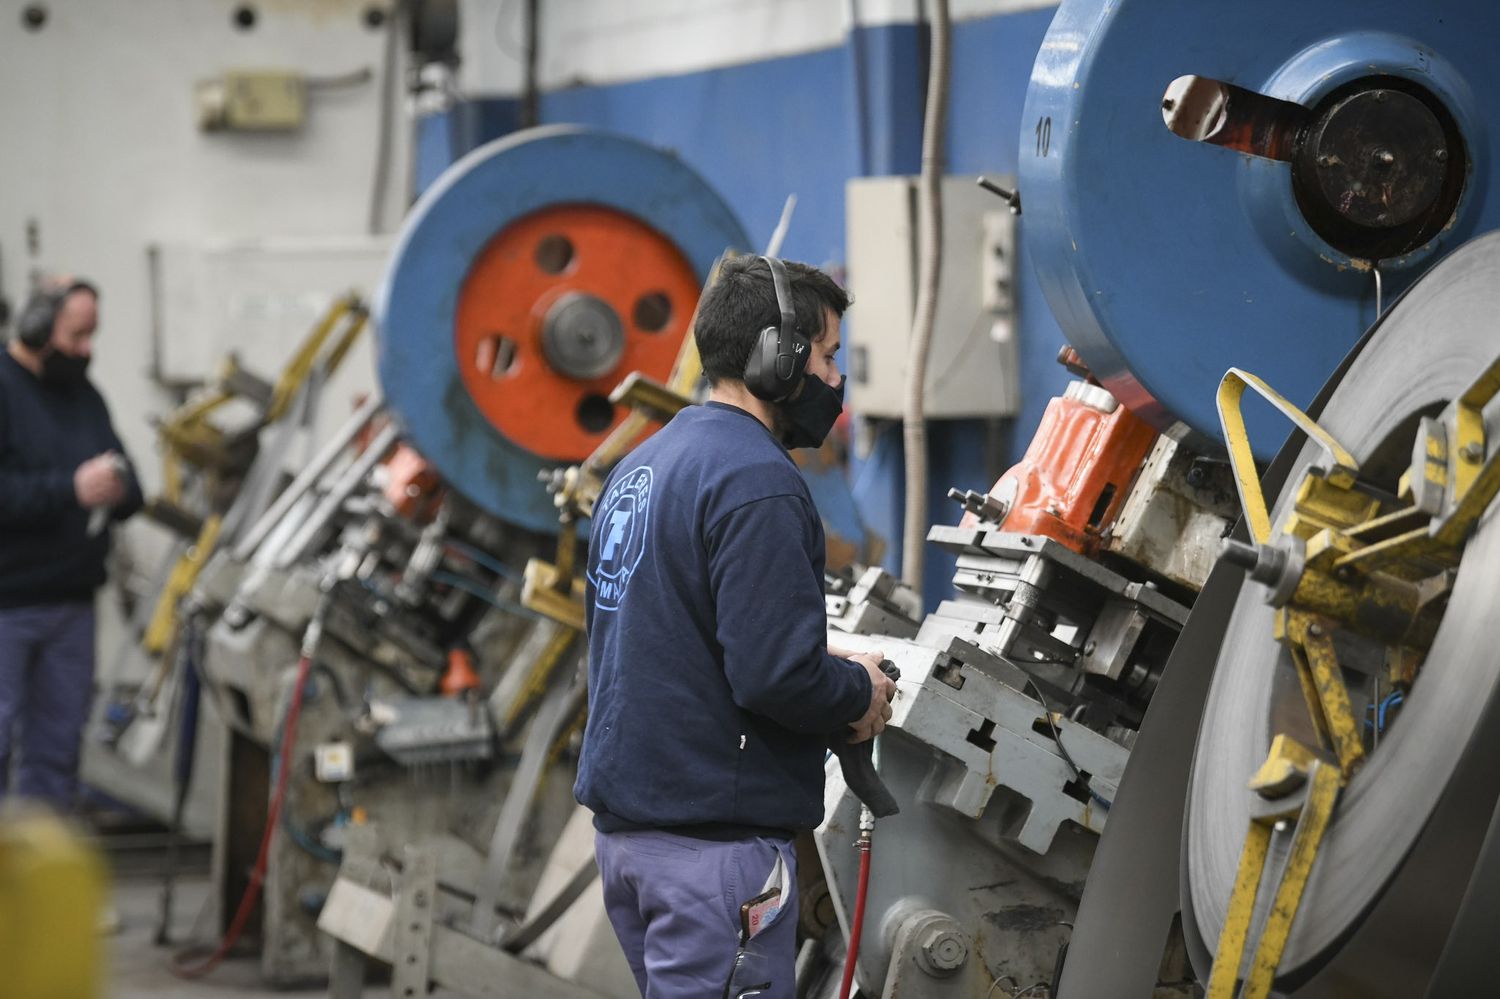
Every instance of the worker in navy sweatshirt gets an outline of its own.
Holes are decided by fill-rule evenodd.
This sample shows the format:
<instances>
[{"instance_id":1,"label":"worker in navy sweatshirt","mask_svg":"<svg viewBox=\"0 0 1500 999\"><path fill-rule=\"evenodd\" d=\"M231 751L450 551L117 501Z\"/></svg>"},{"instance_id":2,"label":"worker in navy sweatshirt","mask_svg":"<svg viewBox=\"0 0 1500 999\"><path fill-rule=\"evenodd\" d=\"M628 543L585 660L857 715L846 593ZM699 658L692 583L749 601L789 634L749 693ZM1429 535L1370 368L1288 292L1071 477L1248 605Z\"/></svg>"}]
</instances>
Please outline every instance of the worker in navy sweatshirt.
<instances>
[{"instance_id":1,"label":"worker in navy sweatshirt","mask_svg":"<svg viewBox=\"0 0 1500 999\"><path fill-rule=\"evenodd\" d=\"M884 728L895 686L880 672L881 653L840 655L827 649L823 582L825 537L811 495L786 449L820 445L842 409L842 382L834 360L848 295L826 274L806 265L760 257L728 259L700 303L694 334L711 390L707 404L688 407L615 467L595 505L588 560L586 610L589 641L589 713L575 793L595 814L596 849L608 913L643 995L656 999L701 999L747 992L773 999L792 996L797 903L793 836L822 820L824 763L830 738L869 739Z\"/></svg>"},{"instance_id":2,"label":"worker in navy sweatshirt","mask_svg":"<svg viewBox=\"0 0 1500 999\"><path fill-rule=\"evenodd\" d=\"M98 318L98 293L85 281L64 281L36 292L25 307L0 359L0 794L13 792L66 811L74 802L81 733L92 701L95 653L94 595L105 579L109 522L130 516L142 506L142 497L102 398L86 375ZM9 787L12 750L18 751L14 789Z\"/></svg>"}]
</instances>

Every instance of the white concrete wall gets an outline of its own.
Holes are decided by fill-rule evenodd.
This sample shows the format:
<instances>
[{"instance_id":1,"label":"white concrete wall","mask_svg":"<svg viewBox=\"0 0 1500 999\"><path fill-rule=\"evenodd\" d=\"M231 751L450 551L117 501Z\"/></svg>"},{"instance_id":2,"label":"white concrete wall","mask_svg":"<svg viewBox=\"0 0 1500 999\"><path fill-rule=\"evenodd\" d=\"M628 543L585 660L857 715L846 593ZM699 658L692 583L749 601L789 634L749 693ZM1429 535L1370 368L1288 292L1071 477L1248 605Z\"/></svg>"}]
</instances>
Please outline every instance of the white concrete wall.
<instances>
[{"instance_id":1,"label":"white concrete wall","mask_svg":"<svg viewBox=\"0 0 1500 999\"><path fill-rule=\"evenodd\" d=\"M540 86L546 90L578 83L610 83L681 73L816 50L841 44L851 23L870 26L913 22L918 19L920 0L585 0L541 0L538 73ZM463 62L457 75L461 91L472 94L515 94L522 88L525 0L461 0ZM1056 5L1056 0L951 0L951 17L967 19Z\"/></svg>"},{"instance_id":2,"label":"white concrete wall","mask_svg":"<svg viewBox=\"0 0 1500 999\"><path fill-rule=\"evenodd\" d=\"M89 276L103 289L94 377L111 404L117 427L151 487L157 484L153 434L147 420L170 402L146 376L152 348L147 246L262 237L360 235L369 229L384 46L383 32L366 27L362 15L370 0L251 0L259 19L252 31L237 30L230 21L238 0L44 0L49 16L40 32L22 29L23 0L0 0L0 252L0 277L6 294L19 306L29 271L58 269ZM367 67L375 73L371 82L312 92L306 126L294 134L203 133L196 126L193 83L233 68L284 68L329 78ZM409 172L406 117L398 106L384 228L398 224ZM34 222L37 240L28 246L28 226Z\"/></svg>"}]
</instances>

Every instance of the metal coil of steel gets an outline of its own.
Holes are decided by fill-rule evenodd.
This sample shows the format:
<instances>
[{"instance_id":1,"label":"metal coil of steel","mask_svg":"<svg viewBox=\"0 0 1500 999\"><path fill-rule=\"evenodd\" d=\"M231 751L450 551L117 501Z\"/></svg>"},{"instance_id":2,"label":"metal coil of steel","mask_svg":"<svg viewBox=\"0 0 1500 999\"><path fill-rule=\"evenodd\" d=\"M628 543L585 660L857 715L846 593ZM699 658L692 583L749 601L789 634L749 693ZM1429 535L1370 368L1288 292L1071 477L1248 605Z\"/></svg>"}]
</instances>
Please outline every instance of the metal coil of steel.
<instances>
[{"instance_id":1,"label":"metal coil of steel","mask_svg":"<svg viewBox=\"0 0 1500 999\"><path fill-rule=\"evenodd\" d=\"M1500 529L1490 517L1481 521L1464 554L1441 625L1398 721L1344 790L1316 860L1279 969L1278 986L1302 995L1418 996L1426 990L1475 867L1500 787L1500 772L1492 766L1500 738L1500 647L1493 634L1494 594L1500 586ZM1401 299L1350 365L1319 417L1319 423L1359 459L1363 476L1391 484L1409 462L1416 418L1445 406L1500 354L1495 322L1500 313L1500 232L1473 241L1439 263ZM1242 586L1223 641L1197 742L1184 835L1184 921L1211 946L1219 937L1249 820L1251 796L1245 782L1264 759L1275 731L1305 732L1306 709L1288 655L1272 636L1272 615L1261 586ZM1311 443L1301 450L1273 511L1278 525L1286 519L1297 482L1322 454ZM1487 414L1487 432L1495 433L1493 410Z\"/></svg>"}]
</instances>

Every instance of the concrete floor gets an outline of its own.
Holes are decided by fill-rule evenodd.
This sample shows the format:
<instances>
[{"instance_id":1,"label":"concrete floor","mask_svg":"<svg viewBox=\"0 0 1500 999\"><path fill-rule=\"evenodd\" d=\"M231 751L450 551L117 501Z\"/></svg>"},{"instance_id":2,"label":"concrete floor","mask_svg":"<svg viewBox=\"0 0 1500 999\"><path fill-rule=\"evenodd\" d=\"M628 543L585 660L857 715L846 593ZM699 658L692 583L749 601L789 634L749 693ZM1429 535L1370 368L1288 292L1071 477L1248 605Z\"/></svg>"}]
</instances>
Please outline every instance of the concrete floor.
<instances>
[{"instance_id":1,"label":"concrete floor","mask_svg":"<svg viewBox=\"0 0 1500 999\"><path fill-rule=\"evenodd\" d=\"M183 979L170 967L173 955L191 948L197 954L207 953L203 948L217 941L214 923L208 911L210 844L198 841L182 844L176 852L168 852L165 837L155 829L122 829L117 826L91 838L111 872L114 931L107 933L108 974L98 999L291 999L326 995L326 988L275 989L261 979L259 955L244 947L202 979ZM580 968L620 987L613 994L634 994L633 982L603 917L602 899L597 906L598 925L588 920L561 923L557 931L588 940L607 934L609 943L599 948L609 953L586 960ZM160 916L162 877L166 870L179 871L175 884L168 947L155 944ZM371 969L372 983L364 988L361 999L393 999L389 980L380 981L378 969ZM459 993L434 987L426 999L463 999ZM591 827L586 821L580 825L592 836ZM0 984L0 999L7 994Z\"/></svg>"},{"instance_id":2,"label":"concrete floor","mask_svg":"<svg viewBox=\"0 0 1500 999\"><path fill-rule=\"evenodd\" d=\"M324 995L326 990L274 990L260 981L258 960L253 955L226 959L209 977L193 980L178 978L169 967L170 956L186 942L207 938L207 920L196 926L210 887L206 875L182 877L177 881L171 937L180 942L171 947L159 947L153 942L159 917L160 880L152 874L117 874L113 896L120 925L110 940L110 971L104 999L274 999ZM363 994L368 999L386 999L390 994L388 986L368 986Z\"/></svg>"}]
</instances>

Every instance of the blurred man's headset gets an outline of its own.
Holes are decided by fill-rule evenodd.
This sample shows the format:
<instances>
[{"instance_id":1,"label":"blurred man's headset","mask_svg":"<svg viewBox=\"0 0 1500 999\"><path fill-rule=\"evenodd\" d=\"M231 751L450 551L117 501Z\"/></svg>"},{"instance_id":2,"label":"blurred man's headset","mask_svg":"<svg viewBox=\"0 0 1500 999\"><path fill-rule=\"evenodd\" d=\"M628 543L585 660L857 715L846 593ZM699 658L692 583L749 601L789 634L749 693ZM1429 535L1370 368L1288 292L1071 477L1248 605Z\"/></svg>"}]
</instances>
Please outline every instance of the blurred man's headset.
<instances>
[{"instance_id":1,"label":"blurred man's headset","mask_svg":"<svg viewBox=\"0 0 1500 999\"><path fill-rule=\"evenodd\" d=\"M77 292L85 291L98 297L97 288L90 282L83 280L74 280L57 288L39 290L33 293L17 321L16 336L22 344L32 350L41 350L50 342L54 326L60 309L68 297Z\"/></svg>"}]
</instances>

